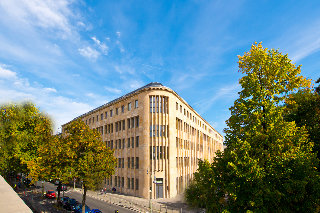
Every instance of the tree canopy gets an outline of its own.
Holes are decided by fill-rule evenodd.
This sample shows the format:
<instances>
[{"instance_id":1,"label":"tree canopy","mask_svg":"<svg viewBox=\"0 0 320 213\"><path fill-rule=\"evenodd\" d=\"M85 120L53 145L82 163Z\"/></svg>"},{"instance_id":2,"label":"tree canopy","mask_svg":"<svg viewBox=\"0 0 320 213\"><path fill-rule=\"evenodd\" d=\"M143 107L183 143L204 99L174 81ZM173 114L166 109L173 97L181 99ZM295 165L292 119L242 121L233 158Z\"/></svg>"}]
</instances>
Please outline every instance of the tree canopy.
<instances>
[{"instance_id":1,"label":"tree canopy","mask_svg":"<svg viewBox=\"0 0 320 213\"><path fill-rule=\"evenodd\" d=\"M313 151L317 154L317 158L320 159L320 85L313 90L309 89L302 90L290 95L286 102L285 107L286 113L285 117L287 121L293 121L300 127L305 127L309 135L309 139L314 143ZM320 78L315 82L320 84Z\"/></svg>"},{"instance_id":2,"label":"tree canopy","mask_svg":"<svg viewBox=\"0 0 320 213\"><path fill-rule=\"evenodd\" d=\"M220 212L224 210L232 212L289 212L315 212L319 201L320 182L319 175L316 169L318 162L314 153L312 153L313 143L309 140L307 132L304 127L297 127L295 123L283 120L285 111L282 106L286 98L297 90L310 87L310 81L299 75L301 70L301 66L295 66L288 57L277 50L263 48L261 44L254 43L250 51L239 57L239 70L243 75L239 82L242 87L239 97L230 109L231 117L226 121L228 128L225 129L225 143L227 147L223 153L218 153L212 165L200 166L195 176L208 177L204 180L196 178L191 189L187 189L187 199L195 201L194 204L198 205L201 198L192 195L198 185L207 184L211 191L205 190L206 203L200 203L210 212Z\"/></svg>"},{"instance_id":3,"label":"tree canopy","mask_svg":"<svg viewBox=\"0 0 320 213\"><path fill-rule=\"evenodd\" d=\"M38 176L44 175L47 177L55 178L64 182L75 179L82 182L84 191L82 205L84 211L87 188L94 188L105 178L113 174L116 164L116 160L111 149L107 148L102 139L100 134L97 130L89 128L80 118L68 124L63 135L54 137L54 139L47 144L40 147L39 151L40 155L37 162L39 174L35 174L35 176L40 175Z\"/></svg>"},{"instance_id":4,"label":"tree canopy","mask_svg":"<svg viewBox=\"0 0 320 213\"><path fill-rule=\"evenodd\" d=\"M27 102L28 103L16 104L7 104L0 106L0 157L0 171L2 175L6 175L10 173L16 173L20 172L28 174L34 165L35 160L38 156L38 148L41 144L49 142L52 134L52 126L51 121L48 116L41 112L34 104Z\"/></svg>"}]
</instances>

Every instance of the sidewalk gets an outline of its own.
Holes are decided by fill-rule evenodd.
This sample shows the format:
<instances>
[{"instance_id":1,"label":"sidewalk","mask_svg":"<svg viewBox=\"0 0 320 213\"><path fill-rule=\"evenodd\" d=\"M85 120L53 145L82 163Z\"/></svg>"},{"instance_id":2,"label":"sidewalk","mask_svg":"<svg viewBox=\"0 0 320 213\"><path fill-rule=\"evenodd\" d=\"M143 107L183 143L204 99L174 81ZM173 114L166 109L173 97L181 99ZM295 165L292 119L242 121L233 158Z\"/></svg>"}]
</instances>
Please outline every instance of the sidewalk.
<instances>
[{"instance_id":1,"label":"sidewalk","mask_svg":"<svg viewBox=\"0 0 320 213\"><path fill-rule=\"evenodd\" d=\"M116 205L138 212L150 212L149 203L148 199L141 198L128 195L108 192L105 194L97 191L93 191L87 190L87 196L107 202ZM152 200L152 206L153 212L159 212L178 213L182 212L189 213L195 213L200 210L189 208L186 204L182 202L182 195L181 197ZM82 194L82 190L78 188L74 189L71 189Z\"/></svg>"}]
</instances>

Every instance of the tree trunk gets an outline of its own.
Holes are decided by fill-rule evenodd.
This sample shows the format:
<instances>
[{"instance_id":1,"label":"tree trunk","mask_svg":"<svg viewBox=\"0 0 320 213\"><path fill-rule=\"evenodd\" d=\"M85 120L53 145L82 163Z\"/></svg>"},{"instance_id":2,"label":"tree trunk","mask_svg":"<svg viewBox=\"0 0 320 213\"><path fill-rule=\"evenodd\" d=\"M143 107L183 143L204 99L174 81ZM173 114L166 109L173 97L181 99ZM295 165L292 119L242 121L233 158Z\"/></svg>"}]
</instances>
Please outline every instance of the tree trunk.
<instances>
[{"instance_id":1,"label":"tree trunk","mask_svg":"<svg viewBox=\"0 0 320 213\"><path fill-rule=\"evenodd\" d=\"M62 186L61 180L60 182L59 180L58 188L57 192L58 190L58 197L57 200L59 204L60 201L60 193Z\"/></svg>"},{"instance_id":2,"label":"tree trunk","mask_svg":"<svg viewBox=\"0 0 320 213\"><path fill-rule=\"evenodd\" d=\"M83 191L82 206L82 213L85 213L85 208L86 196L87 188L84 182L83 184Z\"/></svg>"}]
</instances>

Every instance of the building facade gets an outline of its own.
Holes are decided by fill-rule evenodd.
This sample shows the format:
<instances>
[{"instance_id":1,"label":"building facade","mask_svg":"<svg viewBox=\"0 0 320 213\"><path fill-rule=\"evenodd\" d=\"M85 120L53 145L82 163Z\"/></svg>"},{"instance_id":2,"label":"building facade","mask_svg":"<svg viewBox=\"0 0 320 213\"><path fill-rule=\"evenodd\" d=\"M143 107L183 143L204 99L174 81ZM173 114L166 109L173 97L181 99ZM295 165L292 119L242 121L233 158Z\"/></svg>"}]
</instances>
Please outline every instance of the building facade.
<instances>
[{"instance_id":1,"label":"building facade","mask_svg":"<svg viewBox=\"0 0 320 213\"><path fill-rule=\"evenodd\" d=\"M217 150L223 150L223 137L189 105L175 92L159 83L151 83L80 116L79 117L90 127L98 130L101 134L106 146L114 150L114 154L117 159L117 167L113 176L105 179L104 183L106 188L110 189L115 187L118 192L145 198L168 198L173 197L182 192L193 177L193 173L197 170L197 164L199 159L207 159L211 162ZM64 128L68 123L61 128L64 133Z\"/></svg>"}]
</instances>

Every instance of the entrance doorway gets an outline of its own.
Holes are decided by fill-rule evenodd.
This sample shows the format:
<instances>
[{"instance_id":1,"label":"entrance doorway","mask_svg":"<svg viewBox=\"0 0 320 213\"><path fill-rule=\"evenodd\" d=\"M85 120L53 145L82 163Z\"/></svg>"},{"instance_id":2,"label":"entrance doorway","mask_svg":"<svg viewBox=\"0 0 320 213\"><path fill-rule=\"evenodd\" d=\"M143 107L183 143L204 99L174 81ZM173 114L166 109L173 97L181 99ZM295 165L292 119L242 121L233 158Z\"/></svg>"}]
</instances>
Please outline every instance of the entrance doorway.
<instances>
[{"instance_id":1,"label":"entrance doorway","mask_svg":"<svg viewBox=\"0 0 320 213\"><path fill-rule=\"evenodd\" d=\"M156 198L163 198L163 178L156 178Z\"/></svg>"}]
</instances>

